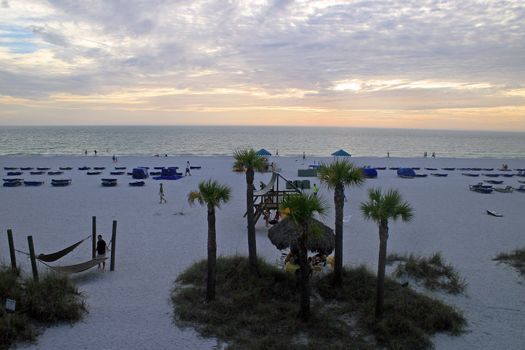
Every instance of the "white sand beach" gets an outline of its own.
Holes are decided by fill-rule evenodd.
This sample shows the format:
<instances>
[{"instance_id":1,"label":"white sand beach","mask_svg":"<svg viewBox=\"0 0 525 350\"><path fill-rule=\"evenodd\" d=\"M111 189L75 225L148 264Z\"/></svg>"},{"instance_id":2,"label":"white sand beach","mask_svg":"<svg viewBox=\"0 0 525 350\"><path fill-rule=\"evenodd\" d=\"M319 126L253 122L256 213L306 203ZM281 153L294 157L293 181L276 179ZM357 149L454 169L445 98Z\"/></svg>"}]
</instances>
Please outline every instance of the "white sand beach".
<instances>
[{"instance_id":1,"label":"white sand beach","mask_svg":"<svg viewBox=\"0 0 525 350\"><path fill-rule=\"evenodd\" d=\"M89 312L81 322L72 326L66 325L46 329L35 344L20 346L31 349L211 349L217 346L217 340L202 338L190 329L182 330L173 325L169 293L178 274L196 261L205 258L207 233L206 210L201 206L190 207L186 200L188 192L195 189L200 181L211 178L232 187L232 200L217 211L217 242L219 255L247 254L245 207L245 175L232 172L233 157L120 157L118 163L113 163L111 157L37 156L1 156L0 170L6 179L5 167L48 167L52 170L67 166L74 167L60 176L30 175L28 171L17 177L29 180L45 180L45 185L37 187L0 187L0 231L0 260L6 264L10 263L5 231L12 228L17 249L28 251L26 236L33 235L37 254L57 251L89 235L92 215L97 217L97 230L109 243L113 219L118 221L116 271L99 272L96 268L72 277L85 296ZM505 163L512 169L525 168L525 160L418 158L351 158L357 166L421 167L418 173L449 173L447 177L400 179L393 170L380 170L378 179L368 179L363 187L347 189L348 202L345 207L344 242L344 265L365 264L375 272L378 252L378 231L374 222L365 222L357 208L370 187L397 188L416 211L411 223L393 223L390 227L388 253L412 253L427 255L439 251L447 261L455 266L468 283L465 295L453 296L442 293L428 293L455 306L463 312L468 322L468 331L458 338L440 334L434 338L436 349L520 349L525 345L525 282L513 268L491 261L498 253L525 246L525 192L481 194L469 191L468 185L482 181L485 177L473 178L461 176L462 170L442 171L443 167L467 167L494 168L493 173ZM186 162L203 167L192 171L192 175L173 181L147 179L144 187L129 187L130 175L110 176L115 166L137 167L178 166L183 172ZM290 180L298 179L297 170L306 168L314 162L330 162L333 158L314 158L270 157L281 169L282 175ZM261 219L256 226L258 254L270 262L278 261L281 253L269 241L264 223ZM72 253L61 260L60 264L74 264L90 259L90 242L86 241ZM333 193L321 184L320 193L331 208L323 221L333 228ZM100 176L89 176L77 167L107 167ZM51 178L71 178L72 184L66 187L51 187ZM117 187L101 187L102 177L119 178ZM504 185L518 186L524 177L497 178L505 181ZM29 258L18 253L18 262L30 274ZM164 184L167 204L159 204L159 181ZM255 184L269 181L271 173L256 173ZM486 215L487 208L502 213L502 219ZM424 167L434 167L439 171L427 171ZM44 273L45 266L39 264L40 271Z\"/></svg>"}]
</instances>

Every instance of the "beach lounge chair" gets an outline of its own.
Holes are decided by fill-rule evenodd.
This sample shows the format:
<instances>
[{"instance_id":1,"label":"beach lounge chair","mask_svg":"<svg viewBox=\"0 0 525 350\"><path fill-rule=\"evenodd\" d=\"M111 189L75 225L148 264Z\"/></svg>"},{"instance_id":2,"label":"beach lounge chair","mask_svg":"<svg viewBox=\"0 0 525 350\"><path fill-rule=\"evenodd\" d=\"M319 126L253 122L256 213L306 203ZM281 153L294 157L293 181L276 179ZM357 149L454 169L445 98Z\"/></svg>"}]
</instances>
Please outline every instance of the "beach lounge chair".
<instances>
[{"instance_id":1,"label":"beach lounge chair","mask_svg":"<svg viewBox=\"0 0 525 350\"><path fill-rule=\"evenodd\" d=\"M17 172L7 172L7 176L18 176L23 174L23 172L15 171Z\"/></svg>"},{"instance_id":2,"label":"beach lounge chair","mask_svg":"<svg viewBox=\"0 0 525 350\"><path fill-rule=\"evenodd\" d=\"M126 170L126 167L120 166L122 167L115 167L115 170Z\"/></svg>"},{"instance_id":3,"label":"beach lounge chair","mask_svg":"<svg viewBox=\"0 0 525 350\"><path fill-rule=\"evenodd\" d=\"M99 175L103 172L99 171L89 171L85 174L90 175Z\"/></svg>"},{"instance_id":4,"label":"beach lounge chair","mask_svg":"<svg viewBox=\"0 0 525 350\"><path fill-rule=\"evenodd\" d=\"M109 175L122 175L126 172L122 171L114 171L109 173L111 174Z\"/></svg>"},{"instance_id":5,"label":"beach lounge chair","mask_svg":"<svg viewBox=\"0 0 525 350\"><path fill-rule=\"evenodd\" d=\"M83 167L79 167L78 170L85 171L85 170L89 170L92 168L85 166Z\"/></svg>"},{"instance_id":6,"label":"beach lounge chair","mask_svg":"<svg viewBox=\"0 0 525 350\"><path fill-rule=\"evenodd\" d=\"M102 179L102 186L105 187L113 187L117 186L117 179L112 179L104 178L106 179Z\"/></svg>"},{"instance_id":7,"label":"beach lounge chair","mask_svg":"<svg viewBox=\"0 0 525 350\"><path fill-rule=\"evenodd\" d=\"M4 167L4 170L16 170L19 168L15 167Z\"/></svg>"},{"instance_id":8,"label":"beach lounge chair","mask_svg":"<svg viewBox=\"0 0 525 350\"><path fill-rule=\"evenodd\" d=\"M94 170L105 170L105 167L94 167Z\"/></svg>"},{"instance_id":9,"label":"beach lounge chair","mask_svg":"<svg viewBox=\"0 0 525 350\"><path fill-rule=\"evenodd\" d=\"M134 181L136 182L131 182L130 181L129 186L136 187L141 187L145 185L145 182L143 181Z\"/></svg>"},{"instance_id":10,"label":"beach lounge chair","mask_svg":"<svg viewBox=\"0 0 525 350\"><path fill-rule=\"evenodd\" d=\"M484 182L491 184L501 184L505 181L501 180L484 180Z\"/></svg>"},{"instance_id":11,"label":"beach lounge chair","mask_svg":"<svg viewBox=\"0 0 525 350\"><path fill-rule=\"evenodd\" d=\"M449 171L454 171L455 169L456 168L444 167L446 168L442 168L442 170Z\"/></svg>"},{"instance_id":12,"label":"beach lounge chair","mask_svg":"<svg viewBox=\"0 0 525 350\"><path fill-rule=\"evenodd\" d=\"M428 174L416 174L415 177L419 178L423 178L428 176Z\"/></svg>"},{"instance_id":13,"label":"beach lounge chair","mask_svg":"<svg viewBox=\"0 0 525 350\"><path fill-rule=\"evenodd\" d=\"M33 167L21 167L20 170L24 171L28 171L33 170Z\"/></svg>"},{"instance_id":14,"label":"beach lounge chair","mask_svg":"<svg viewBox=\"0 0 525 350\"><path fill-rule=\"evenodd\" d=\"M44 171L31 171L30 174L33 175L42 175L46 172Z\"/></svg>"},{"instance_id":15,"label":"beach lounge chair","mask_svg":"<svg viewBox=\"0 0 525 350\"><path fill-rule=\"evenodd\" d=\"M37 167L37 170L43 171L47 171L51 169L48 167Z\"/></svg>"},{"instance_id":16,"label":"beach lounge chair","mask_svg":"<svg viewBox=\"0 0 525 350\"><path fill-rule=\"evenodd\" d=\"M27 186L40 186L44 184L44 181L23 181L24 185Z\"/></svg>"},{"instance_id":17,"label":"beach lounge chair","mask_svg":"<svg viewBox=\"0 0 525 350\"><path fill-rule=\"evenodd\" d=\"M480 193L488 194L492 193L493 189L492 186L483 185L482 183L480 183L473 185L469 185L469 189L472 191Z\"/></svg>"},{"instance_id":18,"label":"beach lounge chair","mask_svg":"<svg viewBox=\"0 0 525 350\"><path fill-rule=\"evenodd\" d=\"M50 171L46 173L49 175L62 175L63 173L63 171Z\"/></svg>"},{"instance_id":19,"label":"beach lounge chair","mask_svg":"<svg viewBox=\"0 0 525 350\"><path fill-rule=\"evenodd\" d=\"M192 170L196 170L194 169L198 170L201 169L201 166L190 166L191 171Z\"/></svg>"},{"instance_id":20,"label":"beach lounge chair","mask_svg":"<svg viewBox=\"0 0 525 350\"><path fill-rule=\"evenodd\" d=\"M426 167L425 170L434 171L438 170L436 169L438 168L432 168Z\"/></svg>"},{"instance_id":21,"label":"beach lounge chair","mask_svg":"<svg viewBox=\"0 0 525 350\"><path fill-rule=\"evenodd\" d=\"M462 173L463 176L474 177L479 177L479 174L473 173Z\"/></svg>"},{"instance_id":22,"label":"beach lounge chair","mask_svg":"<svg viewBox=\"0 0 525 350\"><path fill-rule=\"evenodd\" d=\"M63 187L67 186L71 184L71 179L52 179L51 181L51 185L55 187Z\"/></svg>"},{"instance_id":23,"label":"beach lounge chair","mask_svg":"<svg viewBox=\"0 0 525 350\"><path fill-rule=\"evenodd\" d=\"M447 177L448 175L448 173L431 173L432 176L439 177Z\"/></svg>"},{"instance_id":24,"label":"beach lounge chair","mask_svg":"<svg viewBox=\"0 0 525 350\"><path fill-rule=\"evenodd\" d=\"M72 170L72 167L59 167L59 170Z\"/></svg>"},{"instance_id":25,"label":"beach lounge chair","mask_svg":"<svg viewBox=\"0 0 525 350\"><path fill-rule=\"evenodd\" d=\"M514 188L511 186L507 186L503 187L493 187L494 190L501 193L509 193L513 192Z\"/></svg>"},{"instance_id":26,"label":"beach lounge chair","mask_svg":"<svg viewBox=\"0 0 525 350\"><path fill-rule=\"evenodd\" d=\"M3 185L5 187L17 187L22 185L22 181L7 181L9 182L4 182Z\"/></svg>"}]
</instances>

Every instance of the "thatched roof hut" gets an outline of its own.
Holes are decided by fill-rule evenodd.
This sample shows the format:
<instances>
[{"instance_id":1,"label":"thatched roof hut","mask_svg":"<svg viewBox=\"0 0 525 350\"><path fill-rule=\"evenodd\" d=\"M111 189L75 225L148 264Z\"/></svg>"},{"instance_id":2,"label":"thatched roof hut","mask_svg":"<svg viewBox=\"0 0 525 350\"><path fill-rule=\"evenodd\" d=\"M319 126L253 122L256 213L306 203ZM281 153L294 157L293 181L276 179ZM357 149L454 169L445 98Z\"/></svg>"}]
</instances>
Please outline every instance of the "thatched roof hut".
<instances>
[{"instance_id":1,"label":"thatched roof hut","mask_svg":"<svg viewBox=\"0 0 525 350\"><path fill-rule=\"evenodd\" d=\"M287 217L273 226L268 231L268 236L271 242L279 249L291 248L295 250L297 247L298 230L294 221ZM321 222L314 219L315 228L312 228L312 232L309 236L307 247L309 251L329 255L334 250L335 244L335 236L333 230Z\"/></svg>"}]
</instances>

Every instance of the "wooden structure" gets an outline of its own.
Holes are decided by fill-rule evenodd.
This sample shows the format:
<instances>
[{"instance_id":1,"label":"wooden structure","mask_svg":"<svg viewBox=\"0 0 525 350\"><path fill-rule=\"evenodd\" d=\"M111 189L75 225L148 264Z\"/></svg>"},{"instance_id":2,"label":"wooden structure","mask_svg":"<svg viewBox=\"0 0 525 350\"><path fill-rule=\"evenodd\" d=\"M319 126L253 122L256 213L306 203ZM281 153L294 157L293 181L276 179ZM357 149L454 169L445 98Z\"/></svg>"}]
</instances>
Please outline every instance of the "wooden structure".
<instances>
[{"instance_id":1,"label":"wooden structure","mask_svg":"<svg viewBox=\"0 0 525 350\"><path fill-rule=\"evenodd\" d=\"M272 172L272 176L269 182L262 188L258 191L254 191L255 223L256 223L266 210L271 213L272 210L278 210L280 204L286 196L293 194L301 193L301 190L296 187L293 183L285 178L279 172Z\"/></svg>"}]
</instances>

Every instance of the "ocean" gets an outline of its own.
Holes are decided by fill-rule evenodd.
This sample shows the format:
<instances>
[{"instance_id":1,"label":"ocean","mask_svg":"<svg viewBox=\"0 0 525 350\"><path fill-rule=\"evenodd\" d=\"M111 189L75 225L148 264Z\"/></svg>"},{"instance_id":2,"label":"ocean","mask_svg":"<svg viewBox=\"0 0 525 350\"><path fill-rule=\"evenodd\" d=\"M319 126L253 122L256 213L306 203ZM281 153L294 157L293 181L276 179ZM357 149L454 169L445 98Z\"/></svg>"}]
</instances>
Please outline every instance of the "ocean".
<instances>
[{"instance_id":1,"label":"ocean","mask_svg":"<svg viewBox=\"0 0 525 350\"><path fill-rule=\"evenodd\" d=\"M357 157L384 157L389 153L390 157L421 157L426 151L429 157L434 151L437 157L472 158L525 158L525 133L435 130L346 128L309 127L253 126L38 126L31 126L18 127L0 127L0 155L82 155L86 149L90 155L96 150L99 155L231 155L235 149L250 147L256 149L265 148L273 154L285 156L295 156L305 154L309 156L327 156L339 149L343 149Z\"/></svg>"}]
</instances>

